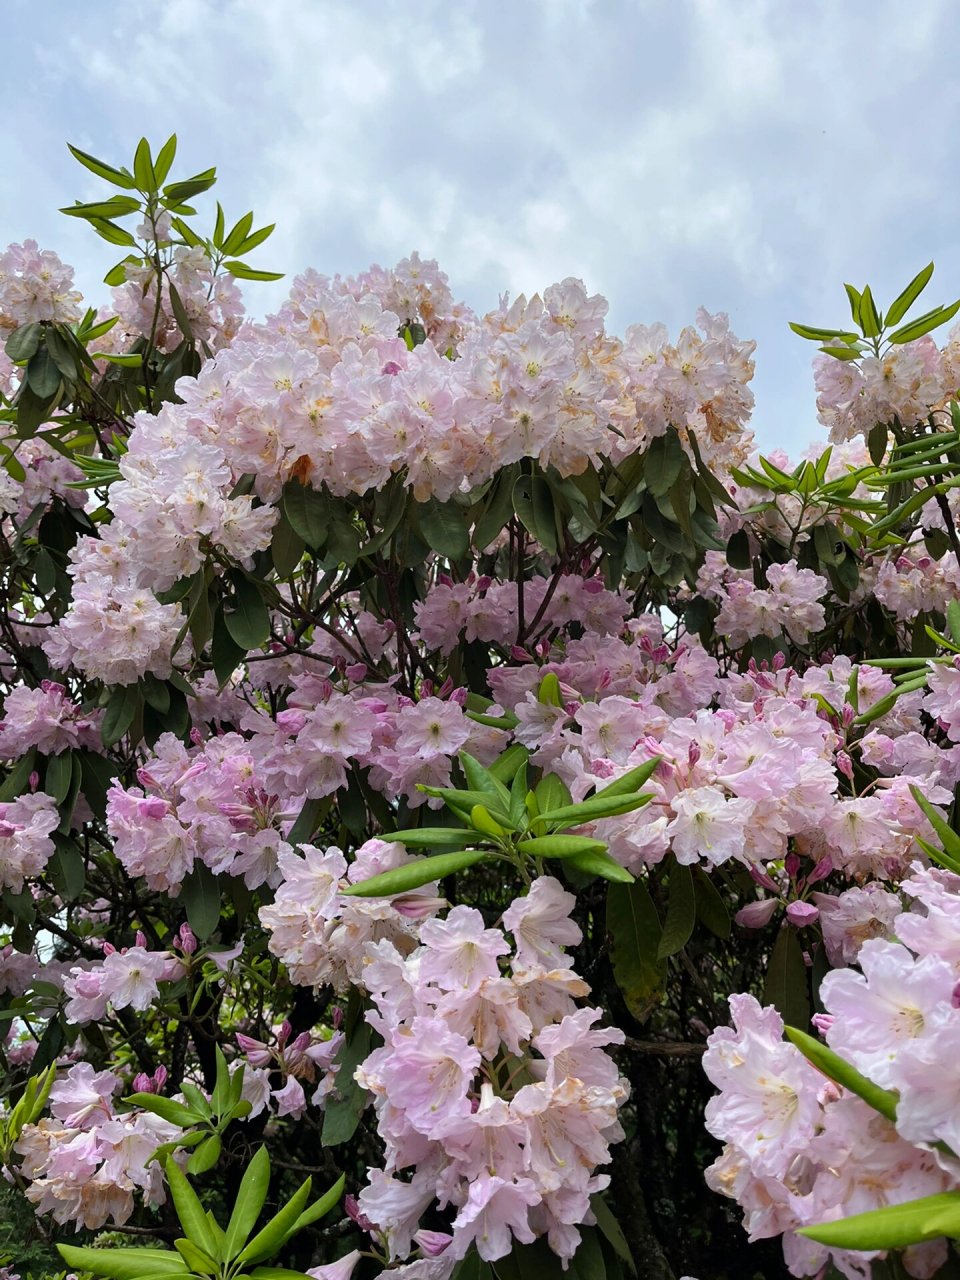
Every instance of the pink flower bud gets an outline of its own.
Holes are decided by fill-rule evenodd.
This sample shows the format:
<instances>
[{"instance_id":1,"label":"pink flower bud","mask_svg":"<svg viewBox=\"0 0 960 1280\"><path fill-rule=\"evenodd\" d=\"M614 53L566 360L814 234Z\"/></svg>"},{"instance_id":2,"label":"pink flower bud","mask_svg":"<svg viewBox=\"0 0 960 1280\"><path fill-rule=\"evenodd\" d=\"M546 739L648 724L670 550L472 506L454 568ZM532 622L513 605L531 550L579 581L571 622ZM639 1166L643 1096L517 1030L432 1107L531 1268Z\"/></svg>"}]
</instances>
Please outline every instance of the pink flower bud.
<instances>
[{"instance_id":1,"label":"pink flower bud","mask_svg":"<svg viewBox=\"0 0 960 1280\"><path fill-rule=\"evenodd\" d=\"M743 927L753 929L762 928L770 921L780 904L777 898L761 899L747 904L737 912L734 918L736 923Z\"/></svg>"},{"instance_id":2,"label":"pink flower bud","mask_svg":"<svg viewBox=\"0 0 960 1280\"><path fill-rule=\"evenodd\" d=\"M105 956L106 956L116 953L116 947L107 941L102 941L102 949Z\"/></svg>"},{"instance_id":3,"label":"pink flower bud","mask_svg":"<svg viewBox=\"0 0 960 1280\"><path fill-rule=\"evenodd\" d=\"M203 744L204 738L202 733L199 728L193 727L190 732L190 739L194 746L200 746Z\"/></svg>"},{"instance_id":4,"label":"pink flower bud","mask_svg":"<svg viewBox=\"0 0 960 1280\"><path fill-rule=\"evenodd\" d=\"M849 780L853 780L853 767L850 755L845 750L841 750L836 753L836 766L839 772Z\"/></svg>"},{"instance_id":5,"label":"pink flower bud","mask_svg":"<svg viewBox=\"0 0 960 1280\"><path fill-rule=\"evenodd\" d=\"M39 785L39 773L36 771L32 771L29 776L29 786L32 793L36 792Z\"/></svg>"},{"instance_id":6,"label":"pink flower bud","mask_svg":"<svg viewBox=\"0 0 960 1280\"><path fill-rule=\"evenodd\" d=\"M817 863L806 879L807 886L813 885L828 876L833 870L832 862L829 856L823 856Z\"/></svg>"},{"instance_id":7,"label":"pink flower bud","mask_svg":"<svg viewBox=\"0 0 960 1280\"><path fill-rule=\"evenodd\" d=\"M778 651L773 658L773 671L778 672L786 665L786 655Z\"/></svg>"},{"instance_id":8,"label":"pink flower bud","mask_svg":"<svg viewBox=\"0 0 960 1280\"><path fill-rule=\"evenodd\" d=\"M811 1023L818 1032L822 1035L826 1035L836 1020L835 1015L824 1013L816 1013L811 1018Z\"/></svg>"},{"instance_id":9,"label":"pink flower bud","mask_svg":"<svg viewBox=\"0 0 960 1280\"><path fill-rule=\"evenodd\" d=\"M152 1093L156 1091L153 1078L142 1072L136 1075L132 1082L132 1086L133 1092L144 1093Z\"/></svg>"},{"instance_id":10,"label":"pink flower bud","mask_svg":"<svg viewBox=\"0 0 960 1280\"><path fill-rule=\"evenodd\" d=\"M786 917L790 924L797 928L803 928L814 923L819 917L819 909L811 903L797 900L788 904L786 911Z\"/></svg>"},{"instance_id":11,"label":"pink flower bud","mask_svg":"<svg viewBox=\"0 0 960 1280\"><path fill-rule=\"evenodd\" d=\"M179 932L179 948L185 955L191 955L195 953L198 946L198 942L189 924L185 923L181 925Z\"/></svg>"},{"instance_id":12,"label":"pink flower bud","mask_svg":"<svg viewBox=\"0 0 960 1280\"><path fill-rule=\"evenodd\" d=\"M696 741L691 741L688 746L688 767L693 768L700 759L702 754L700 745Z\"/></svg>"},{"instance_id":13,"label":"pink flower bud","mask_svg":"<svg viewBox=\"0 0 960 1280\"><path fill-rule=\"evenodd\" d=\"M299 1034L289 1046L289 1051L301 1054L311 1045L311 1036L310 1032L306 1031Z\"/></svg>"},{"instance_id":14,"label":"pink flower bud","mask_svg":"<svg viewBox=\"0 0 960 1280\"><path fill-rule=\"evenodd\" d=\"M348 1217L355 1222L358 1227L368 1232L373 1230L373 1225L370 1221L360 1210L358 1201L355 1196L348 1194L343 1198L343 1207Z\"/></svg>"},{"instance_id":15,"label":"pink flower bud","mask_svg":"<svg viewBox=\"0 0 960 1280\"><path fill-rule=\"evenodd\" d=\"M786 856L784 863L785 869L787 874L791 879L795 879L800 869L801 863L799 856L795 853L791 853Z\"/></svg>"},{"instance_id":16,"label":"pink flower bud","mask_svg":"<svg viewBox=\"0 0 960 1280\"><path fill-rule=\"evenodd\" d=\"M291 1023L285 1019L281 1025L277 1034L277 1041L280 1048L284 1048L289 1039L293 1029Z\"/></svg>"},{"instance_id":17,"label":"pink flower bud","mask_svg":"<svg viewBox=\"0 0 960 1280\"><path fill-rule=\"evenodd\" d=\"M167 1081L169 1074L165 1066L161 1064L156 1069L154 1075L154 1083L156 1092L161 1092Z\"/></svg>"},{"instance_id":18,"label":"pink flower bud","mask_svg":"<svg viewBox=\"0 0 960 1280\"><path fill-rule=\"evenodd\" d=\"M952 1007L956 1008L960 1008L960 981L954 987L952 992L951 1001Z\"/></svg>"},{"instance_id":19,"label":"pink flower bud","mask_svg":"<svg viewBox=\"0 0 960 1280\"><path fill-rule=\"evenodd\" d=\"M423 1229L415 1233L414 1238L424 1255L431 1258L439 1256L447 1249L453 1238L450 1234Z\"/></svg>"},{"instance_id":20,"label":"pink flower bud","mask_svg":"<svg viewBox=\"0 0 960 1280\"><path fill-rule=\"evenodd\" d=\"M517 645L512 645L510 651L510 655L513 660L522 663L531 662L534 660L527 650Z\"/></svg>"},{"instance_id":21,"label":"pink flower bud","mask_svg":"<svg viewBox=\"0 0 960 1280\"><path fill-rule=\"evenodd\" d=\"M449 701L465 708L470 691L466 688L458 688L453 691L449 697Z\"/></svg>"},{"instance_id":22,"label":"pink flower bud","mask_svg":"<svg viewBox=\"0 0 960 1280\"><path fill-rule=\"evenodd\" d=\"M344 1020L344 1014L343 1010L340 1006L336 1006L333 1010L331 1019L334 1030L337 1031L342 1027Z\"/></svg>"}]
</instances>

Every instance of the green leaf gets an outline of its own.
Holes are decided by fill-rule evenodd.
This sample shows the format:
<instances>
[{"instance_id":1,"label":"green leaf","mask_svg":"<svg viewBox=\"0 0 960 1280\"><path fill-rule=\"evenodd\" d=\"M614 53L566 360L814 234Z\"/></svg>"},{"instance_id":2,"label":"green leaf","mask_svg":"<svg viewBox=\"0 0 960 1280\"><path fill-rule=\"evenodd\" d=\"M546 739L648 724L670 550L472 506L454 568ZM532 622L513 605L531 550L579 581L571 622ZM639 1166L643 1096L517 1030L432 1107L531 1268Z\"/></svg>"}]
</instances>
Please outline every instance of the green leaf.
<instances>
[{"instance_id":1,"label":"green leaf","mask_svg":"<svg viewBox=\"0 0 960 1280\"><path fill-rule=\"evenodd\" d=\"M68 148L75 159L91 172L117 186L127 189L134 189L136 185L134 178L124 170L117 169L99 160L68 143Z\"/></svg>"},{"instance_id":2,"label":"green leaf","mask_svg":"<svg viewBox=\"0 0 960 1280\"><path fill-rule=\"evenodd\" d=\"M790 1042L795 1045L809 1062L826 1076L860 1098L890 1121L895 1123L898 1095L875 1084L823 1043L793 1025L785 1025L785 1034Z\"/></svg>"},{"instance_id":3,"label":"green leaf","mask_svg":"<svg viewBox=\"0 0 960 1280\"><path fill-rule=\"evenodd\" d=\"M187 1238L213 1257L217 1257L219 1252L216 1241L198 1196L173 1158L169 1157L165 1162L164 1169L166 1179L179 1220Z\"/></svg>"},{"instance_id":4,"label":"green leaf","mask_svg":"<svg viewBox=\"0 0 960 1280\"><path fill-rule=\"evenodd\" d=\"M729 912L724 901L710 876L700 867L693 868L697 915L701 922L718 938L725 939L729 937L731 932L731 920Z\"/></svg>"},{"instance_id":5,"label":"green leaf","mask_svg":"<svg viewBox=\"0 0 960 1280\"><path fill-rule=\"evenodd\" d=\"M821 342L836 338L840 339L846 342L854 342L858 340L859 335L854 332L832 330L812 327L799 324L793 322L789 322L790 329L799 336L809 340Z\"/></svg>"},{"instance_id":6,"label":"green leaf","mask_svg":"<svg viewBox=\"0 0 960 1280\"><path fill-rule=\"evenodd\" d=\"M384 836L385 839L414 847L435 848L444 848L454 850L460 850L469 834L465 828L444 828L425 827L415 829L396 831Z\"/></svg>"},{"instance_id":7,"label":"green leaf","mask_svg":"<svg viewBox=\"0 0 960 1280\"><path fill-rule=\"evenodd\" d=\"M888 327L898 325L926 286L931 278L934 271L934 263L930 262L927 266L920 271L888 308L885 319Z\"/></svg>"},{"instance_id":8,"label":"green leaf","mask_svg":"<svg viewBox=\"0 0 960 1280\"><path fill-rule=\"evenodd\" d=\"M312 1223L321 1219L334 1208L342 1196L345 1186L345 1175L341 1175L333 1185L316 1201L302 1212L294 1224L287 1231L281 1241L281 1246L287 1242L295 1234Z\"/></svg>"},{"instance_id":9,"label":"green leaf","mask_svg":"<svg viewBox=\"0 0 960 1280\"><path fill-rule=\"evenodd\" d=\"M644 1022L665 991L667 965L657 957L662 930L655 906L644 883L636 881L630 886L611 885L607 893L606 926L610 941L610 955L614 976L629 1010L638 1021Z\"/></svg>"},{"instance_id":10,"label":"green leaf","mask_svg":"<svg viewBox=\"0 0 960 1280\"><path fill-rule=\"evenodd\" d=\"M77 202L72 206L63 208L59 211L67 215L87 219L100 218L109 219L113 217L126 216L132 213L141 211L142 206L140 201L136 198L117 195L105 201L85 203Z\"/></svg>"},{"instance_id":11,"label":"green leaf","mask_svg":"<svg viewBox=\"0 0 960 1280\"><path fill-rule=\"evenodd\" d=\"M636 1267L630 1247L616 1218L601 1194L595 1194L590 1201L590 1206L596 1221L597 1227L617 1255L626 1262L631 1272L636 1275Z\"/></svg>"},{"instance_id":12,"label":"green leaf","mask_svg":"<svg viewBox=\"0 0 960 1280\"><path fill-rule=\"evenodd\" d=\"M555 516L552 495L547 481L540 475L521 475L516 481L513 491L513 504L515 513L528 531L550 555L556 554L558 548Z\"/></svg>"},{"instance_id":13,"label":"green leaf","mask_svg":"<svg viewBox=\"0 0 960 1280\"><path fill-rule=\"evenodd\" d=\"M275 228L276 224L270 224L270 225L259 229L251 234L237 247L236 252L239 254L246 254L261 244L271 235Z\"/></svg>"},{"instance_id":14,"label":"green leaf","mask_svg":"<svg viewBox=\"0 0 960 1280\"><path fill-rule=\"evenodd\" d=\"M770 957L763 996L763 1004L773 1004L787 1024L803 1027L809 1023L810 1011L807 990L807 973L803 958L802 949L796 930L784 925L779 932Z\"/></svg>"},{"instance_id":15,"label":"green leaf","mask_svg":"<svg viewBox=\"0 0 960 1280\"><path fill-rule=\"evenodd\" d=\"M173 1099L149 1093L134 1093L124 1098L124 1101L157 1115L163 1119L182 1128L187 1128L197 1124L203 1117L183 1104Z\"/></svg>"},{"instance_id":16,"label":"green leaf","mask_svg":"<svg viewBox=\"0 0 960 1280\"><path fill-rule=\"evenodd\" d=\"M303 540L306 545L315 550L322 548L327 539L330 517L330 504L325 495L294 480L286 484L283 491L283 510L291 527Z\"/></svg>"},{"instance_id":17,"label":"green leaf","mask_svg":"<svg viewBox=\"0 0 960 1280\"><path fill-rule=\"evenodd\" d=\"M960 300L948 306L941 307L887 336L891 344L901 344L915 340L925 335L946 322L954 316L960 308Z\"/></svg>"},{"instance_id":18,"label":"green leaf","mask_svg":"<svg viewBox=\"0 0 960 1280\"><path fill-rule=\"evenodd\" d=\"M517 845L518 849L527 856L565 859L578 854L595 852L604 853L607 847L605 842L581 836L572 835L552 835L525 839Z\"/></svg>"},{"instance_id":19,"label":"green leaf","mask_svg":"<svg viewBox=\"0 0 960 1280\"><path fill-rule=\"evenodd\" d=\"M915 802L930 822L949 857L956 862L960 862L960 837L945 820L941 811L931 803L918 787L911 785L910 790Z\"/></svg>"},{"instance_id":20,"label":"green leaf","mask_svg":"<svg viewBox=\"0 0 960 1280\"><path fill-rule=\"evenodd\" d=\"M60 385L62 376L60 371L45 345L40 347L29 360L26 370L26 381L33 393L41 400L48 398L56 393Z\"/></svg>"},{"instance_id":21,"label":"green leaf","mask_svg":"<svg viewBox=\"0 0 960 1280\"><path fill-rule=\"evenodd\" d=\"M869 454L872 461L876 466L880 466L885 455L888 441L888 426L884 423L877 423L868 433L867 441Z\"/></svg>"},{"instance_id":22,"label":"green leaf","mask_svg":"<svg viewBox=\"0 0 960 1280\"><path fill-rule=\"evenodd\" d=\"M424 858L387 871L341 890L344 896L383 897L406 893L413 889L465 869L491 857L487 850L468 849Z\"/></svg>"},{"instance_id":23,"label":"green leaf","mask_svg":"<svg viewBox=\"0 0 960 1280\"><path fill-rule=\"evenodd\" d=\"M235 610L224 613L225 626L231 637L245 652L263 647L269 641L271 630L269 611L255 582L240 573L231 575L236 605Z\"/></svg>"},{"instance_id":24,"label":"green leaf","mask_svg":"<svg viewBox=\"0 0 960 1280\"><path fill-rule=\"evenodd\" d=\"M95 352L90 354L92 359L105 361L116 366L130 368L141 368L143 362L142 355L138 353L118 354L107 352Z\"/></svg>"},{"instance_id":25,"label":"green leaf","mask_svg":"<svg viewBox=\"0 0 960 1280\"><path fill-rule=\"evenodd\" d=\"M35 768L36 750L32 748L28 752L13 764L0 787L0 802L11 801L28 790L30 777Z\"/></svg>"},{"instance_id":26,"label":"green leaf","mask_svg":"<svg viewBox=\"0 0 960 1280\"><path fill-rule=\"evenodd\" d=\"M462 768L469 788L474 791L495 796L501 807L507 808L510 803L510 793L507 787L486 768L473 756L465 751L461 751L458 756Z\"/></svg>"},{"instance_id":27,"label":"green leaf","mask_svg":"<svg viewBox=\"0 0 960 1280\"><path fill-rule=\"evenodd\" d=\"M69 1268L78 1272L86 1272L113 1280L135 1280L146 1273L185 1275L188 1269L179 1254L171 1250L124 1248L97 1249L89 1247L57 1244L58 1251Z\"/></svg>"},{"instance_id":28,"label":"green leaf","mask_svg":"<svg viewBox=\"0 0 960 1280\"><path fill-rule=\"evenodd\" d=\"M220 1157L222 1146L220 1137L216 1134L212 1134L195 1148L187 1163L187 1170L192 1175L198 1175L206 1172L215 1166Z\"/></svg>"},{"instance_id":29,"label":"green leaf","mask_svg":"<svg viewBox=\"0 0 960 1280\"><path fill-rule=\"evenodd\" d=\"M727 543L726 552L726 559L731 568L739 570L750 570L752 563L749 536L746 529L739 529L732 534Z\"/></svg>"},{"instance_id":30,"label":"green leaf","mask_svg":"<svg viewBox=\"0 0 960 1280\"><path fill-rule=\"evenodd\" d=\"M631 795L639 790L652 776L663 757L658 755L641 765L630 770L619 778L597 791L594 796L587 799L611 798L617 796Z\"/></svg>"},{"instance_id":31,"label":"green leaf","mask_svg":"<svg viewBox=\"0 0 960 1280\"><path fill-rule=\"evenodd\" d=\"M852 318L855 324L860 325L861 296L854 286L845 283L844 287L847 294L850 305Z\"/></svg>"},{"instance_id":32,"label":"green leaf","mask_svg":"<svg viewBox=\"0 0 960 1280\"><path fill-rule=\"evenodd\" d=\"M265 1146L261 1145L251 1160L241 1180L233 1210L226 1231L224 1252L228 1261L234 1259L245 1243L259 1216L267 1195L271 1175L269 1155Z\"/></svg>"},{"instance_id":33,"label":"green leaf","mask_svg":"<svg viewBox=\"0 0 960 1280\"><path fill-rule=\"evenodd\" d=\"M675 428L671 427L665 434L654 438L644 454L644 475L649 491L656 496L662 496L667 494L680 474L685 458L679 436Z\"/></svg>"},{"instance_id":34,"label":"green leaf","mask_svg":"<svg viewBox=\"0 0 960 1280\"><path fill-rule=\"evenodd\" d=\"M253 215L252 211L242 216L224 239L221 248L225 256L233 256L239 251L239 247L250 232L253 220Z\"/></svg>"},{"instance_id":35,"label":"green leaf","mask_svg":"<svg viewBox=\"0 0 960 1280\"><path fill-rule=\"evenodd\" d=\"M113 746L125 735L130 728L141 706L141 696L137 685L114 686L107 704L101 727L102 740L105 747Z\"/></svg>"},{"instance_id":36,"label":"green leaf","mask_svg":"<svg viewBox=\"0 0 960 1280\"><path fill-rule=\"evenodd\" d=\"M351 1140L370 1095L354 1079L355 1070L371 1051L373 1029L362 1017L363 1004L353 989L351 993L346 1022L346 1038L335 1059L336 1075L334 1091L326 1096L322 1133L322 1146L338 1145ZM351 1011L355 1011L360 1015L351 1027Z\"/></svg>"},{"instance_id":37,"label":"green leaf","mask_svg":"<svg viewBox=\"0 0 960 1280\"><path fill-rule=\"evenodd\" d=\"M634 876L606 852L592 851L587 851L570 856L567 860L569 864L585 874L591 876L596 876L615 883L626 884L634 883Z\"/></svg>"},{"instance_id":38,"label":"green leaf","mask_svg":"<svg viewBox=\"0 0 960 1280\"><path fill-rule=\"evenodd\" d=\"M284 273L256 270L241 262L233 260L224 262L223 266L235 278L257 281L272 281L284 278Z\"/></svg>"},{"instance_id":39,"label":"green leaf","mask_svg":"<svg viewBox=\"0 0 960 1280\"><path fill-rule=\"evenodd\" d=\"M292 575L302 560L306 544L302 537L294 530L284 512L273 526L271 544L271 557L279 579L286 579Z\"/></svg>"},{"instance_id":40,"label":"green leaf","mask_svg":"<svg viewBox=\"0 0 960 1280\"><path fill-rule=\"evenodd\" d=\"M435 551L449 560L459 560L467 554L470 543L464 510L452 501L443 503L432 498L425 503L417 503L414 507L414 515L429 546Z\"/></svg>"},{"instance_id":41,"label":"green leaf","mask_svg":"<svg viewBox=\"0 0 960 1280\"><path fill-rule=\"evenodd\" d=\"M38 349L43 332L43 327L40 322L30 322L19 327L10 334L6 341L4 349L11 360L15 363L19 363L29 360Z\"/></svg>"},{"instance_id":42,"label":"green leaf","mask_svg":"<svg viewBox=\"0 0 960 1280\"><path fill-rule=\"evenodd\" d=\"M541 813L540 820L547 824L556 824L566 826L578 826L588 822L612 816L618 816L645 806L652 798L651 793L626 795L615 793L611 795L605 793L590 797L581 802Z\"/></svg>"},{"instance_id":43,"label":"green leaf","mask_svg":"<svg viewBox=\"0 0 960 1280\"><path fill-rule=\"evenodd\" d=\"M668 958L683 949L692 934L696 919L696 903L693 878L690 867L675 862L669 873L669 894L667 914L657 954L659 959Z\"/></svg>"},{"instance_id":44,"label":"green leaf","mask_svg":"<svg viewBox=\"0 0 960 1280\"><path fill-rule=\"evenodd\" d=\"M58 755L50 756L47 761L44 776L43 790L55 800L58 805L62 804L69 793L73 770L73 757L72 752L66 751Z\"/></svg>"},{"instance_id":45,"label":"green leaf","mask_svg":"<svg viewBox=\"0 0 960 1280\"><path fill-rule=\"evenodd\" d=\"M216 183L216 171L214 167L187 180L165 186L164 193L168 200L173 201L179 204L207 190Z\"/></svg>"},{"instance_id":46,"label":"green leaf","mask_svg":"<svg viewBox=\"0 0 960 1280\"><path fill-rule=\"evenodd\" d=\"M258 1262L271 1257L281 1245L287 1231L297 1220L305 1207L311 1189L312 1179L308 1177L287 1203L241 1251L237 1259L238 1263Z\"/></svg>"},{"instance_id":47,"label":"green leaf","mask_svg":"<svg viewBox=\"0 0 960 1280\"><path fill-rule=\"evenodd\" d=\"M177 147L177 138L174 133L162 147L154 163L154 175L158 186L163 184L169 172L175 158Z\"/></svg>"},{"instance_id":48,"label":"green leaf","mask_svg":"<svg viewBox=\"0 0 960 1280\"><path fill-rule=\"evenodd\" d=\"M54 834L55 850L47 864L46 871L53 881L58 893L65 902L78 898L82 892L86 882L86 870L82 853L73 841L67 838L63 831L63 822L60 830ZM72 811L75 803L75 795L72 801L66 807Z\"/></svg>"},{"instance_id":49,"label":"green leaf","mask_svg":"<svg viewBox=\"0 0 960 1280\"><path fill-rule=\"evenodd\" d=\"M188 1239L180 1238L174 1241L175 1247L194 1274L212 1276L219 1270L216 1261L205 1251Z\"/></svg>"},{"instance_id":50,"label":"green leaf","mask_svg":"<svg viewBox=\"0 0 960 1280\"><path fill-rule=\"evenodd\" d=\"M132 233L107 218L90 216L89 220L93 228L99 236L109 243L122 247L137 247L137 241ZM113 283L108 279L106 283Z\"/></svg>"},{"instance_id":51,"label":"green leaf","mask_svg":"<svg viewBox=\"0 0 960 1280\"><path fill-rule=\"evenodd\" d=\"M945 1235L952 1238L960 1238L960 1191L949 1191L818 1225L798 1229L799 1234L831 1247L862 1251L901 1249Z\"/></svg>"},{"instance_id":52,"label":"green leaf","mask_svg":"<svg viewBox=\"0 0 960 1280\"><path fill-rule=\"evenodd\" d=\"M179 896L184 906L189 924L200 941L206 940L213 932L219 923L221 907L219 887L216 876L201 862L197 861L189 875L184 879Z\"/></svg>"},{"instance_id":53,"label":"green leaf","mask_svg":"<svg viewBox=\"0 0 960 1280\"><path fill-rule=\"evenodd\" d=\"M874 301L870 287L868 284L862 292L860 304L860 322L861 330L866 338L878 337L881 331L881 320Z\"/></svg>"},{"instance_id":54,"label":"green leaf","mask_svg":"<svg viewBox=\"0 0 960 1280\"><path fill-rule=\"evenodd\" d=\"M147 138L141 138L135 153L133 170L138 188L145 193L153 194L158 190L158 184L152 160L150 147Z\"/></svg>"},{"instance_id":55,"label":"green leaf","mask_svg":"<svg viewBox=\"0 0 960 1280\"><path fill-rule=\"evenodd\" d=\"M519 464L512 464L498 473L487 494L482 512L477 519L473 531L473 544L477 551L482 551L502 532L513 514L513 490L519 471Z\"/></svg>"},{"instance_id":56,"label":"green leaf","mask_svg":"<svg viewBox=\"0 0 960 1280\"><path fill-rule=\"evenodd\" d=\"M192 323L180 294L173 282L168 280L169 295L175 320L180 331L188 341L193 342L194 338Z\"/></svg>"}]
</instances>

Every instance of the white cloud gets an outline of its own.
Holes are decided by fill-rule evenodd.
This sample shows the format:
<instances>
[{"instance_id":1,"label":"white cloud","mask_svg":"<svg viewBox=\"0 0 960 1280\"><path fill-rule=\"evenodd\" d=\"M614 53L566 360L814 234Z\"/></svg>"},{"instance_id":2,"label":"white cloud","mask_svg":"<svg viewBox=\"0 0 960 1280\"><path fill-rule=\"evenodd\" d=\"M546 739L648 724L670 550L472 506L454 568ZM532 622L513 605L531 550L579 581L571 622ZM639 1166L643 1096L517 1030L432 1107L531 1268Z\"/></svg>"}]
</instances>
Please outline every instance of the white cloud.
<instances>
[{"instance_id":1,"label":"white cloud","mask_svg":"<svg viewBox=\"0 0 960 1280\"><path fill-rule=\"evenodd\" d=\"M438 259L471 305L487 307L502 290L531 292L567 274L580 275L610 298L612 326L662 318L674 327L692 321L697 304L729 311L736 331L758 339L758 427L767 443L815 433L807 350L787 332L787 319L838 319L844 277L895 291L930 255L960 293L960 253L953 234L953 139L960 121L950 56L960 31L960 14L945 0L876 0L869 10L817 0L795 7L769 0L463 0L458 6L427 0L414 7L391 0L181 0L114 7L109 23L82 25L70 0L47 0L43 42L34 32L32 7L16 0L6 93L10 221L16 235L34 234L76 261L87 289L111 262L107 248L49 210L98 189L61 149L65 137L113 161L130 154L141 131L158 140L177 131L187 171L218 164L221 198L233 217L250 206L279 229L255 259L269 267L349 272L417 249ZM247 291L257 311L283 294L280 286Z\"/></svg>"}]
</instances>

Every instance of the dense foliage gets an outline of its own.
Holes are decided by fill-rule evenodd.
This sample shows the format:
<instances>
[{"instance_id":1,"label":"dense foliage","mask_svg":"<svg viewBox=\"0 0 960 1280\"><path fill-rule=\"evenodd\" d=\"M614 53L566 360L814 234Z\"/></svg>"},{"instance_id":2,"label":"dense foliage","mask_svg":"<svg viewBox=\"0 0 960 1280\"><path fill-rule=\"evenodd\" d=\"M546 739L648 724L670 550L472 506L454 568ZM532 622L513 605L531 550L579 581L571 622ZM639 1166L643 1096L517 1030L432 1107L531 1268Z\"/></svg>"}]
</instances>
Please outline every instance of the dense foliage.
<instances>
[{"instance_id":1,"label":"dense foliage","mask_svg":"<svg viewBox=\"0 0 960 1280\"><path fill-rule=\"evenodd\" d=\"M960 536L960 334L932 338L960 303L909 319L931 265L881 315L869 291L847 286L853 329L794 328L817 345L818 410L833 443L802 461L756 455L749 429L753 346L705 311L673 341L661 324L606 333L606 303L572 278L478 316L454 299L436 263L410 259L348 279L302 273L276 316L246 322L236 281L276 278L245 263L273 229L217 216L207 239L189 202L213 186L215 171L171 182L175 138L154 154L143 140L128 171L72 150L113 194L63 210L128 252L107 275L111 305L84 311L69 267L29 240L0 254L2 721L0 725L1 1157L20 1228L0 1239L13 1275L184 1276L526 1280L533 1277L955 1276L960 1220L955 1044L960 1042Z\"/></svg>"}]
</instances>

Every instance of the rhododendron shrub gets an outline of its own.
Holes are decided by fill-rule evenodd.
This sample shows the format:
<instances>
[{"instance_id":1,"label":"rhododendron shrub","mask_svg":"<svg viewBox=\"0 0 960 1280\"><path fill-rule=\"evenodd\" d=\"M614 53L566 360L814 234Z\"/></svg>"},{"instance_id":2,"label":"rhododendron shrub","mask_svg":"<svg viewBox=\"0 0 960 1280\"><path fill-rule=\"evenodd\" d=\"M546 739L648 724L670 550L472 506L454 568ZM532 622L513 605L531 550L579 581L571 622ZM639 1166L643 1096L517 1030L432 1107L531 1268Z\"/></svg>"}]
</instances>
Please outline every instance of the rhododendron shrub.
<instances>
[{"instance_id":1,"label":"rhododendron shrub","mask_svg":"<svg viewBox=\"0 0 960 1280\"><path fill-rule=\"evenodd\" d=\"M956 337L932 338L950 307L904 323L928 270L880 317L869 292L849 291L857 332L797 328L819 342L819 409L835 443L801 461L756 455L749 428L753 346L705 311L677 336L654 324L608 334L605 301L572 278L478 314L455 300L444 273L418 255L347 278L304 271L268 320L247 320L236 282L274 277L244 261L271 231L217 210L207 235L190 202L214 184L214 171L171 182L175 139L154 155L143 141L129 170L73 150L91 176L90 200L64 209L123 250L105 306L84 309L68 266L30 241L0 254L1 584L0 881L1 1155L7 1178L71 1267L132 1277L130 1254L85 1248L104 1229L149 1237L151 1267L226 1277L252 1259L330 1277L704 1276L934 1273L948 1263L949 1218L915 1236L820 1243L821 1225L958 1190L949 1056L957 1016L954 799L960 776L960 642ZM309 1209L302 1174L327 1190ZM280 1214L243 1247L261 1212Z\"/></svg>"}]
</instances>

